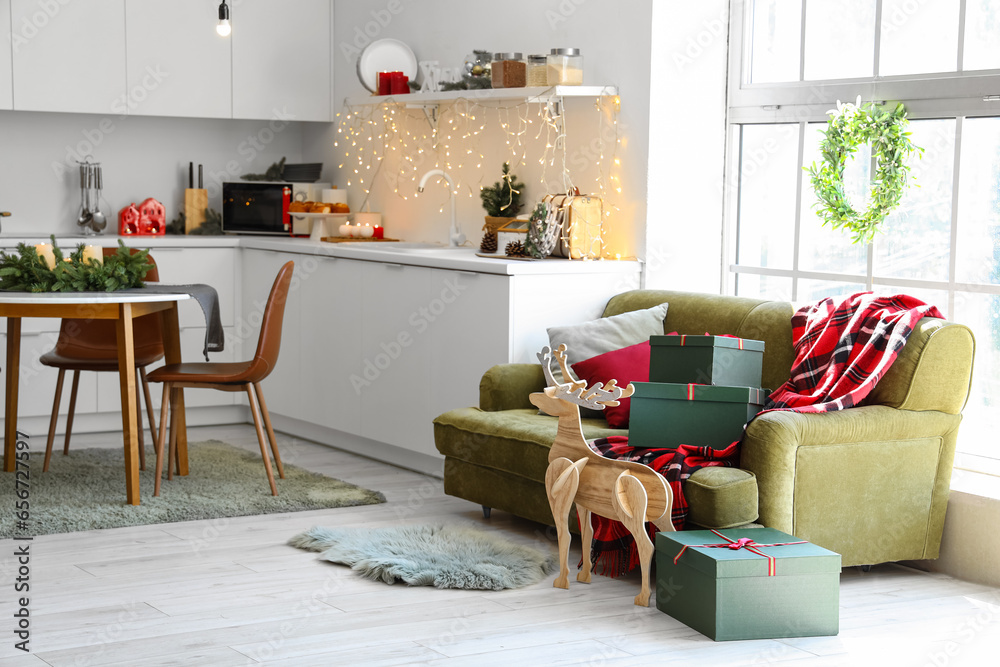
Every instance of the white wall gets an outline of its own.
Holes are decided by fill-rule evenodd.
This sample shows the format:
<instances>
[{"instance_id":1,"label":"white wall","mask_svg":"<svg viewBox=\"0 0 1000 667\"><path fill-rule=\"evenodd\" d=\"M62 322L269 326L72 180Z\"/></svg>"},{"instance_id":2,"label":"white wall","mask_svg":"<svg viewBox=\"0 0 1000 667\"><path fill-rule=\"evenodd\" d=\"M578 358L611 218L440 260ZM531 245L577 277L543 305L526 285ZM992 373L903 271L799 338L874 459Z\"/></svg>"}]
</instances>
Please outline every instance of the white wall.
<instances>
[{"instance_id":1,"label":"white wall","mask_svg":"<svg viewBox=\"0 0 1000 667\"><path fill-rule=\"evenodd\" d=\"M79 174L74 161L88 153L103 164L106 198L110 204L107 234L117 234L117 211L132 202L138 203L149 196L165 204L169 221L183 208L183 190L187 184L188 163L203 164L212 209L222 210L218 184L223 180L237 180L240 174L265 171L270 164L284 156L292 163L302 161L302 122L271 126L272 121L255 121L109 116L81 114L0 111L0 209L13 212L11 217L1 219L3 235L77 234L76 218L80 207Z\"/></svg>"},{"instance_id":2,"label":"white wall","mask_svg":"<svg viewBox=\"0 0 1000 667\"><path fill-rule=\"evenodd\" d=\"M650 18L653 0L511 0L498 4L469 2L462 0L335 0L334 82L336 100L368 95L355 74L358 52L371 39L395 38L408 44L419 60L435 60L448 67L462 66L466 55L476 49L546 53L553 47L571 46L583 49L586 85L618 85L622 96L619 123L623 140L620 151L622 195L611 198L620 210L614 212L608 239L626 255L641 253L646 206L646 167L648 154ZM370 204L385 215L387 233L406 240L441 241L447 237L446 194L443 186L435 186L414 202L412 181L403 189L410 198L405 201L382 183L373 189ZM498 178L505 155L502 133L494 115L486 129L490 140L480 142L486 158L480 171L469 166L455 177L470 185L458 200L458 216L466 233L478 242L484 213L478 195L478 183L491 184ZM598 135L592 99L575 101L569 105L568 126L572 141L567 161L584 188L595 182L590 176L596 157L586 146ZM343 155L333 153L334 130L317 126L305 129L306 160L321 159L326 163L328 177ZM538 155L528 155L527 162L515 171L526 184L528 201L538 200L551 186L553 168L547 170L548 185L542 183ZM365 195L357 185L350 188L349 204L357 209ZM346 187L347 174L332 174L334 182ZM426 169L435 165L428 159Z\"/></svg>"},{"instance_id":3,"label":"white wall","mask_svg":"<svg viewBox=\"0 0 1000 667\"><path fill-rule=\"evenodd\" d=\"M653 3L652 26L651 119L649 137L649 199L645 241L645 287L718 293L722 289L720 265L722 258L728 28L728 0L702 0L698 2L664 0Z\"/></svg>"}]
</instances>

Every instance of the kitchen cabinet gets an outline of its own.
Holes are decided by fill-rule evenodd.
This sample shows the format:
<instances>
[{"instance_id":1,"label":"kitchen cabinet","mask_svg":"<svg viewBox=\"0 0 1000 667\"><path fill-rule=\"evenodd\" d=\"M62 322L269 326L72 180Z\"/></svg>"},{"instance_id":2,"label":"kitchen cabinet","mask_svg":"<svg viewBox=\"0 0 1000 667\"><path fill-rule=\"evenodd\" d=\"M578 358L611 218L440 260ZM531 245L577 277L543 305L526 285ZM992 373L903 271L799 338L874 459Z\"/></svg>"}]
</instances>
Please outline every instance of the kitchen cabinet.
<instances>
[{"instance_id":1,"label":"kitchen cabinet","mask_svg":"<svg viewBox=\"0 0 1000 667\"><path fill-rule=\"evenodd\" d=\"M0 110L13 110L12 50L13 44L4 44L0 39ZM12 35L10 10L11 0L0 0L0 35Z\"/></svg>"},{"instance_id":2,"label":"kitchen cabinet","mask_svg":"<svg viewBox=\"0 0 1000 667\"><path fill-rule=\"evenodd\" d=\"M537 361L535 355L547 341L546 327L598 318L611 295L638 287L638 268L614 272L615 263L566 263L567 273L509 274L418 265L385 259L376 261L246 248L244 252L244 312L251 307L249 296L265 292L283 261L295 260L298 283L290 293L278 366L264 384L269 406L274 414L385 444L422 456L426 462L440 458L433 443L432 419L449 409L477 404L480 378L495 363ZM283 430L315 439L316 431L296 432L297 422L282 421Z\"/></svg>"},{"instance_id":3,"label":"kitchen cabinet","mask_svg":"<svg viewBox=\"0 0 1000 667\"><path fill-rule=\"evenodd\" d=\"M240 328L240 250L235 245L227 247L192 247L183 239L175 246L160 245L173 241L170 237L127 238L126 243L134 247L151 247L151 254L157 262L161 282L167 284L211 284L219 294L220 315L225 335L225 350L211 355L211 360L218 362L239 361L252 352L256 343L255 337L247 354L243 341L248 332ZM43 444L53 400L57 370L43 366L37 361L41 354L51 349L57 340L61 320L54 318L28 318L22 324L20 392L19 408L22 430L40 439ZM112 431L120 428L120 389L116 373L81 373L74 430L81 432ZM191 390L184 392L189 424L220 423L237 418L242 401L235 393ZM179 303L180 334L183 360L204 361L203 351L206 327L206 318L199 304L193 299ZM71 376L66 376L60 414L65 415L68 409ZM161 385L154 383L149 386L157 415L160 407ZM95 237L107 245L116 245L116 238ZM6 318L0 318L0 330L5 340ZM72 242L62 241L59 245L67 251L73 248ZM8 252L15 239L7 239L3 249ZM59 432L64 428L65 419L59 421ZM159 361L147 370L160 366Z\"/></svg>"},{"instance_id":4,"label":"kitchen cabinet","mask_svg":"<svg viewBox=\"0 0 1000 667\"><path fill-rule=\"evenodd\" d=\"M218 4L202 0L173 0L169 3L144 0L125 0L125 13L127 88L130 98L128 112L135 115L225 118L232 117L232 63L230 39L218 35L215 28L218 22Z\"/></svg>"},{"instance_id":5,"label":"kitchen cabinet","mask_svg":"<svg viewBox=\"0 0 1000 667\"><path fill-rule=\"evenodd\" d=\"M33 442L33 448L43 448L52 407L58 370L42 365L38 360L42 354L52 349L57 338L57 332L32 332L22 331L20 348L21 354L18 393L19 430L37 439ZM97 373L83 373L80 377L77 404L77 414L94 413L97 408ZM62 415L68 408L72 374L67 373L62 396ZM44 424L44 430L32 428L21 423L21 418L38 417L38 424ZM112 397L118 401L116 410L120 412L120 388L115 375ZM6 333L0 339L6 350ZM5 398L5 382L0 393ZM27 322L32 318L28 318L23 321Z\"/></svg>"},{"instance_id":6,"label":"kitchen cabinet","mask_svg":"<svg viewBox=\"0 0 1000 667\"><path fill-rule=\"evenodd\" d=\"M285 0L279 3L248 0L231 7L233 74L233 118L306 121L331 121L332 43L332 0Z\"/></svg>"},{"instance_id":7,"label":"kitchen cabinet","mask_svg":"<svg viewBox=\"0 0 1000 667\"><path fill-rule=\"evenodd\" d=\"M267 299L280 267L289 260L295 261L296 265L285 306L280 350L276 366L262 384L265 398L269 412L299 419L306 418L302 403L303 389L303 377L310 377L317 371L313 361L323 358L321 353L314 358L309 357L313 350L302 350L302 327L300 323L303 306L302 290L303 278L302 258L297 255L256 250L245 250L243 258L241 319L237 328L243 344L243 360L249 360L255 352Z\"/></svg>"},{"instance_id":8,"label":"kitchen cabinet","mask_svg":"<svg viewBox=\"0 0 1000 667\"><path fill-rule=\"evenodd\" d=\"M125 41L125 6L123 0L89 0L85 2L39 2L35 0L11 0L11 33L13 88L13 108L17 110L67 112L125 115L131 100L126 92Z\"/></svg>"},{"instance_id":9,"label":"kitchen cabinet","mask_svg":"<svg viewBox=\"0 0 1000 667\"><path fill-rule=\"evenodd\" d=\"M299 255L295 259L301 280L298 295L304 305L299 311L298 332L298 346L305 358L306 365L296 370L300 394L298 405L300 418L322 426L357 435L362 433L362 393L357 380L352 382L352 374L364 374L357 363L365 349L365 336L359 316L366 308L366 294L355 288L363 278L362 263L339 258Z\"/></svg>"}]
</instances>

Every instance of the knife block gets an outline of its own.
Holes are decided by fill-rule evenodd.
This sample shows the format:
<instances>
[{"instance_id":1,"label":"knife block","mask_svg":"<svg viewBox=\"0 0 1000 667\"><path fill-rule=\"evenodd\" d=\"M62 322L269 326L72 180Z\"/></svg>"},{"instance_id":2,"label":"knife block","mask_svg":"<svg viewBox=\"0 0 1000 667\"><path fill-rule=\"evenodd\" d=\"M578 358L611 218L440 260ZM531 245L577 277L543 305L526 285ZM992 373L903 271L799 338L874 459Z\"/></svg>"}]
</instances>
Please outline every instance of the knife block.
<instances>
[{"instance_id":1,"label":"knife block","mask_svg":"<svg viewBox=\"0 0 1000 667\"><path fill-rule=\"evenodd\" d=\"M185 224L185 234L191 234L192 230L200 226L206 220L206 210L208 206L208 198L206 189L192 189L190 188L185 190L184 202Z\"/></svg>"}]
</instances>

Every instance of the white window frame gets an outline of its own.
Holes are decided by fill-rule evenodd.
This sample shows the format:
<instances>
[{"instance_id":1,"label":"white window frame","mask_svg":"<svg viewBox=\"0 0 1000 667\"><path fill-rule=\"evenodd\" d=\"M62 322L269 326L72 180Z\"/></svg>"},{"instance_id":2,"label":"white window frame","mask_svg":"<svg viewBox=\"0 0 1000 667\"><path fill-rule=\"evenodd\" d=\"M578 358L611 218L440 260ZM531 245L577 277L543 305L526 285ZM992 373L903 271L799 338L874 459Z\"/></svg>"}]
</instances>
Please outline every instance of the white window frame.
<instances>
[{"instance_id":1,"label":"white window frame","mask_svg":"<svg viewBox=\"0 0 1000 667\"><path fill-rule=\"evenodd\" d=\"M957 230L962 127L966 118L1000 115L1000 69L962 72L962 46L964 39L966 1L960 0L957 72L885 77L876 77L879 59L882 0L876 2L873 77L865 78L754 84L749 82L749 71L752 22L744 19L752 7L752 1L731 1L729 55L725 207L723 231L723 257L721 283L726 294L735 294L738 275L751 274L792 279L792 302L798 299L799 279L861 283L868 289L885 286L904 289L933 289L947 291L948 303L942 309L947 317L953 317L956 292L970 292L1000 295L1000 285L956 281ZM874 245L868 246L866 274L805 271L799 268L800 227L802 223L803 178L797 179L792 269L780 269L736 264L739 216L741 131L744 125L769 124L799 124L798 166L802 166L808 124L828 121L828 112L839 101L854 101L860 92L863 102L903 101L911 120L946 118L956 120L949 275L947 280L922 280L874 274ZM969 454L958 454L955 466L1000 476L1000 460ZM805 70L806 11L808 3L829 0L802 0L799 75L800 80Z\"/></svg>"}]
</instances>

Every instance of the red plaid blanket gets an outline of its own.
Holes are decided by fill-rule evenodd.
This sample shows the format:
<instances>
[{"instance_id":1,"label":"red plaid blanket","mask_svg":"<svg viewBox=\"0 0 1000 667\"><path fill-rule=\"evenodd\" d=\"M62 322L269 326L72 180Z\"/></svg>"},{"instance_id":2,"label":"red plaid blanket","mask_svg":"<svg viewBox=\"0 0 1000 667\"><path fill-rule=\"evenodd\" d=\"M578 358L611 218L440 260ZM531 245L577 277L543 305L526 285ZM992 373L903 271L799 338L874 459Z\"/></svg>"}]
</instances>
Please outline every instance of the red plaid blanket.
<instances>
[{"instance_id":1,"label":"red plaid blanket","mask_svg":"<svg viewBox=\"0 0 1000 667\"><path fill-rule=\"evenodd\" d=\"M826 298L816 304L802 308L794 314L792 320L795 357L789 381L771 393L766 409L784 409L802 412L825 412L853 407L865 398L894 361L918 321L925 316L944 318L937 308L907 295L877 296L868 291L837 299Z\"/></svg>"},{"instance_id":2,"label":"red plaid blanket","mask_svg":"<svg viewBox=\"0 0 1000 667\"><path fill-rule=\"evenodd\" d=\"M735 467L738 463L738 441L721 450L704 447L681 445L675 449L660 448L654 449L629 447L627 436L611 436L588 442L589 446L596 452L607 458L637 462L648 466L663 476L669 484L674 496L671 519L676 530L682 530L689 511L684 496L682 482L700 467L719 466ZM638 553L630 533L620 522L592 514L594 533L591 552L591 559L596 571L613 577L622 575L639 565ZM646 526L651 540L655 538L656 526L648 522Z\"/></svg>"}]
</instances>

